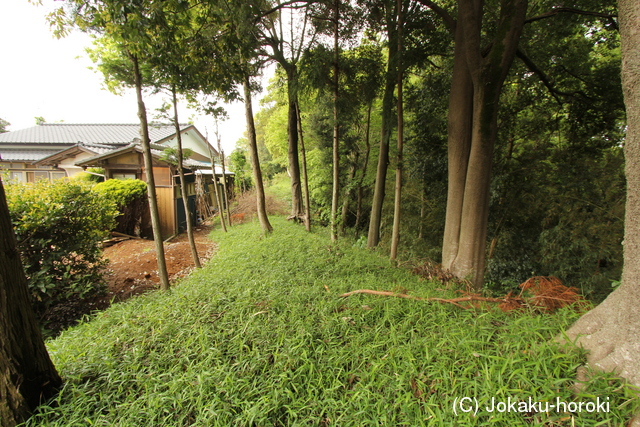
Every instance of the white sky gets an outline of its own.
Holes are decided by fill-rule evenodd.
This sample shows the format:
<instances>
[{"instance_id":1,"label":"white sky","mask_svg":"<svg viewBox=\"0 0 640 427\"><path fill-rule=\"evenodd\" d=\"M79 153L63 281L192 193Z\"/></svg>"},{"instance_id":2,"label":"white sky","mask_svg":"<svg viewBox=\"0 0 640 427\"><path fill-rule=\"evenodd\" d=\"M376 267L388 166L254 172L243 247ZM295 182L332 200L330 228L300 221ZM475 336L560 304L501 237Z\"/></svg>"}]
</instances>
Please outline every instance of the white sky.
<instances>
[{"instance_id":1,"label":"white sky","mask_svg":"<svg viewBox=\"0 0 640 427\"><path fill-rule=\"evenodd\" d=\"M46 20L47 13L62 3L54 0L43 0L43 6L35 6L26 0L0 0L0 117L10 123L8 130L13 131L34 126L36 117L43 117L49 123L61 121L68 123L138 123L136 98L133 90L127 90L123 96L117 96L102 88L102 75L88 69L92 64L84 50L92 44L88 35L76 31L62 39L55 39ZM242 137L246 128L243 103L237 102L226 107L230 119L220 124L221 141L226 154L231 152L237 140ZM197 128L204 134L208 132L210 141L215 144L213 119L187 110L183 106L180 119L183 124L192 118ZM162 95L149 96L145 98L149 119L155 114L154 109L162 104ZM254 113L258 108L257 96L254 100Z\"/></svg>"}]
</instances>

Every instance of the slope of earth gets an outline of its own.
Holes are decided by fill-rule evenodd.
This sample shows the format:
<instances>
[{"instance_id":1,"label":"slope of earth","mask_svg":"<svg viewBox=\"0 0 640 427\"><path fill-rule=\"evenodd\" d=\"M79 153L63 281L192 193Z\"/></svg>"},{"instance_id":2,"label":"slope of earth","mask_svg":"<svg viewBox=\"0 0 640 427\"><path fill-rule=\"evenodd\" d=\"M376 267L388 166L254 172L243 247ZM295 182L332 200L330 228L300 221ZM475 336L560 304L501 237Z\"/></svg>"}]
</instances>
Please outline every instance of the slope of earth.
<instances>
[{"instance_id":1,"label":"slope of earth","mask_svg":"<svg viewBox=\"0 0 640 427\"><path fill-rule=\"evenodd\" d=\"M210 262L167 292L151 292L113 306L47 343L50 354L66 385L55 399L40 407L25 426L29 427L106 426L342 426L559 426L624 426L640 407L640 397L611 374L594 373L576 389L576 368L584 362L584 354L572 345L561 347L552 340L581 315L567 306L554 314L525 311L505 313L499 310L465 309L448 304L362 294L342 298L343 293L359 289L389 290L423 298L456 296L455 289L441 289L441 284L422 280L405 269L393 267L385 255L359 247L346 238L332 244L325 228L315 227L311 233L282 217L270 217L274 230L265 236L256 221L211 234L220 248Z\"/></svg>"}]
</instances>

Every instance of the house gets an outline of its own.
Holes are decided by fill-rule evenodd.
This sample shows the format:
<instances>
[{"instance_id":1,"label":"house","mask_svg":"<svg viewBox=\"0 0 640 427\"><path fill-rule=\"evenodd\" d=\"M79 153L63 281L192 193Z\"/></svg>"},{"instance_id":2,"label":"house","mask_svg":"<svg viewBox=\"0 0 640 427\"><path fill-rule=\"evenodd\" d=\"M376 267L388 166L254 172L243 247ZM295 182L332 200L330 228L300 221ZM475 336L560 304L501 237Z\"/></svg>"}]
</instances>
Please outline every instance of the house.
<instances>
[{"instance_id":1,"label":"house","mask_svg":"<svg viewBox=\"0 0 640 427\"><path fill-rule=\"evenodd\" d=\"M87 124L45 123L29 128L0 134L0 169L8 171L11 179L23 182L32 182L41 178L54 179L72 176L82 171L82 168L76 165L78 161L116 149L124 147L140 139L140 124ZM193 159L209 162L209 144L199 131L192 125L181 125L181 134L183 141L183 147L194 151ZM152 124L149 128L151 142L166 147L176 147L177 143L174 126L165 124L156 125ZM214 148L213 153L218 156Z\"/></svg>"},{"instance_id":2,"label":"house","mask_svg":"<svg viewBox=\"0 0 640 427\"><path fill-rule=\"evenodd\" d=\"M104 168L104 174L107 179L146 179L139 129L139 124L61 124L45 124L22 130L0 134L0 172L7 171L10 179L22 182L33 182L39 179L55 179L73 176L90 167ZM185 226L183 199L175 166L162 159L163 149L178 147L174 125L149 125L153 170L161 220L161 231L164 239L175 234ZM211 170L210 152L217 156L217 152L193 125L181 125L181 136L183 148L189 148L194 154L184 162L188 191L187 198L196 220L196 176L204 177L201 187L206 194L206 203L211 206L218 206L212 195L213 174L195 174L199 170ZM229 186L233 186L233 173L226 171L225 178ZM222 170L216 166L216 182L221 186L219 179L222 175Z\"/></svg>"}]
</instances>

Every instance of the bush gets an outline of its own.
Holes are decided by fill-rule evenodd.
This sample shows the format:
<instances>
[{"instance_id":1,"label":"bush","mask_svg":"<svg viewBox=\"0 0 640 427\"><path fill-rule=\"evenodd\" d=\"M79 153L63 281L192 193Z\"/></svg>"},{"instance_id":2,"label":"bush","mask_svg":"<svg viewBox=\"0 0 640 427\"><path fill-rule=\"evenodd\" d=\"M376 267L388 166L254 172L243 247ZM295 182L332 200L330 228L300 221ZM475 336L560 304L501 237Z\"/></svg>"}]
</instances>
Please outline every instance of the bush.
<instances>
[{"instance_id":1,"label":"bush","mask_svg":"<svg viewBox=\"0 0 640 427\"><path fill-rule=\"evenodd\" d=\"M96 185L93 190L102 195L114 203L119 212L114 229L115 231L126 234L139 236L141 235L152 236L151 230L143 229L143 224L150 224L147 197L147 186L145 182L140 180L126 180L111 179Z\"/></svg>"},{"instance_id":2,"label":"bush","mask_svg":"<svg viewBox=\"0 0 640 427\"><path fill-rule=\"evenodd\" d=\"M106 263L101 257L101 251L98 244L112 226L117 212L114 205L101 194L91 191L90 185L81 182L73 183L58 181L51 183L43 180L36 183L8 185L6 189L9 208L26 276L27 276L35 312L42 318L48 308L60 303L97 293L105 287L101 272Z\"/></svg>"},{"instance_id":3,"label":"bush","mask_svg":"<svg viewBox=\"0 0 640 427\"><path fill-rule=\"evenodd\" d=\"M94 191L101 194L114 202L119 209L123 207L133 199L143 197L147 194L147 186L145 182L137 179L122 180L114 179L110 179L98 184L93 189Z\"/></svg>"}]
</instances>

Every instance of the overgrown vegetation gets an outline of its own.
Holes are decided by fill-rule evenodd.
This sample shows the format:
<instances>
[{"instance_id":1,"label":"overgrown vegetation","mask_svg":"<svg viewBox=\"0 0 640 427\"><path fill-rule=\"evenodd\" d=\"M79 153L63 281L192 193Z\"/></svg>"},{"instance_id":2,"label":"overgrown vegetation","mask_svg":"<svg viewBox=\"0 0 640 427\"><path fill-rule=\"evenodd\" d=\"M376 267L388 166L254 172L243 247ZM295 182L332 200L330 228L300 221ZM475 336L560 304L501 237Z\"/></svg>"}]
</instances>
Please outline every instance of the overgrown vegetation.
<instances>
[{"instance_id":1,"label":"overgrown vegetation","mask_svg":"<svg viewBox=\"0 0 640 427\"><path fill-rule=\"evenodd\" d=\"M271 426L310 425L324 426L407 425L548 425L567 426L624 425L639 406L639 397L610 374L596 373L575 396L572 391L577 369L584 361L583 354L572 347L561 349L551 340L580 315L569 308L552 315L527 312L507 315L499 311L465 310L449 305L363 295L340 299L339 294L361 288L390 289L424 297L456 295L452 290L440 290L441 285L423 281L405 269L392 268L386 258L347 242L332 246L323 232L306 233L303 228L274 217L274 233L264 237L257 222L231 228L229 233L214 232L213 238L220 244L219 254L206 266L168 293L149 294L114 306L49 343L49 351L66 384L59 396L32 416L28 426L108 425L219 426ZM595 402L598 398L609 403L610 412L486 412L492 398L505 402L509 399L528 400L544 402ZM454 415L453 403L463 397L478 398L479 413Z\"/></svg>"},{"instance_id":2,"label":"overgrown vegetation","mask_svg":"<svg viewBox=\"0 0 640 427\"><path fill-rule=\"evenodd\" d=\"M40 181L29 184L11 184L6 187L8 205L32 299L34 310L42 318L48 309L57 304L83 298L102 291L104 283L100 273L106 262L101 258L101 250L98 244L114 224L114 218L117 212L113 203L99 193L92 191L90 185L82 182L49 181Z\"/></svg>"},{"instance_id":3,"label":"overgrown vegetation","mask_svg":"<svg viewBox=\"0 0 640 427\"><path fill-rule=\"evenodd\" d=\"M114 179L110 179L97 185L92 189L112 202L117 207L119 214L116 219L115 231L131 235L139 236L142 234L148 237L152 237L152 233L149 225L150 220L149 215L149 208L147 200L147 185L144 181L136 179L122 180Z\"/></svg>"}]
</instances>

